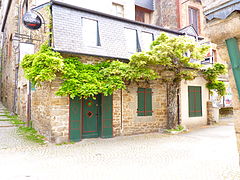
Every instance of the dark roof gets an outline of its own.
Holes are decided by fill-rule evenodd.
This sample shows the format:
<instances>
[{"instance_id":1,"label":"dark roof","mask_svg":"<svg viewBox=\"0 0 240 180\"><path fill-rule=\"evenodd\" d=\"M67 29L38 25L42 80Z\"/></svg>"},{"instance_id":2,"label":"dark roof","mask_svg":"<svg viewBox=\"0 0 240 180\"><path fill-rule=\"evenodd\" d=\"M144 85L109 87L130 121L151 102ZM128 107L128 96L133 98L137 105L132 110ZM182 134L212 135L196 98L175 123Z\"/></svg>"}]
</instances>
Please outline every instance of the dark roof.
<instances>
[{"instance_id":1,"label":"dark roof","mask_svg":"<svg viewBox=\"0 0 240 180\"><path fill-rule=\"evenodd\" d=\"M240 11L240 0L231 0L233 1L229 1L225 3L218 5L215 6L217 7L214 7L204 12L205 15L208 21L215 19L225 19L230 16L233 12L238 11Z\"/></svg>"},{"instance_id":2,"label":"dark roof","mask_svg":"<svg viewBox=\"0 0 240 180\"><path fill-rule=\"evenodd\" d=\"M154 7L153 0L135 0L135 5L145 8L145 9L154 10Z\"/></svg>"}]
</instances>

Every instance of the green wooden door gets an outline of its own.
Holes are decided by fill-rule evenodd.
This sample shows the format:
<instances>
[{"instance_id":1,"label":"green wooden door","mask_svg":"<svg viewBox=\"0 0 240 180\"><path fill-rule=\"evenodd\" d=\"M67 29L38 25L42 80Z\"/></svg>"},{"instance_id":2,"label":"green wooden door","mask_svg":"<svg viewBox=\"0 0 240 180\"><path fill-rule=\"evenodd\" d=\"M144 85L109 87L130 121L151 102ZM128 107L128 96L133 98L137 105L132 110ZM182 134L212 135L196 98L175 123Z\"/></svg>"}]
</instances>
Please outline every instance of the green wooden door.
<instances>
[{"instance_id":1,"label":"green wooden door","mask_svg":"<svg viewBox=\"0 0 240 180\"><path fill-rule=\"evenodd\" d=\"M240 55L237 39L235 38L230 38L232 39L227 39L226 41L228 52L230 59L235 80L237 89L238 91L238 96L240 100Z\"/></svg>"},{"instance_id":2,"label":"green wooden door","mask_svg":"<svg viewBox=\"0 0 240 180\"><path fill-rule=\"evenodd\" d=\"M97 96L96 99L90 98L82 100L83 113L82 114L82 124L83 130L82 137L85 138L90 138L99 137L100 133L99 132L100 121L99 110L99 104L100 106L99 100L99 96Z\"/></svg>"},{"instance_id":3,"label":"green wooden door","mask_svg":"<svg viewBox=\"0 0 240 180\"><path fill-rule=\"evenodd\" d=\"M70 141L80 141L81 139L81 131L82 127L81 126L81 113L82 109L81 104L82 106L82 101L77 97L73 98L75 99L70 99L69 117L69 135Z\"/></svg>"},{"instance_id":4,"label":"green wooden door","mask_svg":"<svg viewBox=\"0 0 240 180\"><path fill-rule=\"evenodd\" d=\"M103 138L109 138L113 136L112 126L113 116L113 111L112 96L108 96L98 95L95 100L94 98L83 99L75 98L70 100L70 140L73 141L80 141L82 137L83 138L92 138L101 136Z\"/></svg>"}]
</instances>

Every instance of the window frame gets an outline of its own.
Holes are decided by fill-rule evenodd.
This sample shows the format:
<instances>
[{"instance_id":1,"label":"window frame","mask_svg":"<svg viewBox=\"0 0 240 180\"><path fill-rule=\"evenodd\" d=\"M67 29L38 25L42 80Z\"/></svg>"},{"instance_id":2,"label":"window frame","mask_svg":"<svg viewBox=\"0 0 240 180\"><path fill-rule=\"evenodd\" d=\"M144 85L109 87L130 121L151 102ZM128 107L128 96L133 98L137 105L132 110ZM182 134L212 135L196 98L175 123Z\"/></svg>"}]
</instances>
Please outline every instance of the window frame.
<instances>
[{"instance_id":1,"label":"window frame","mask_svg":"<svg viewBox=\"0 0 240 180\"><path fill-rule=\"evenodd\" d=\"M125 34L124 32L125 38L125 40L127 43L128 39L126 36L126 30L131 30L136 32L136 43L135 41L136 49L132 52L130 49L129 51L130 47L129 46L128 48L128 43L125 44L127 44L126 46L129 53L141 52L141 48L138 35L138 30L136 29L131 28L127 27L124 27Z\"/></svg>"},{"instance_id":2,"label":"window frame","mask_svg":"<svg viewBox=\"0 0 240 180\"><path fill-rule=\"evenodd\" d=\"M100 35L99 28L99 24L98 20L89 18L87 17L83 17L81 18L82 30L82 35L84 42L84 43L86 46L95 47L100 47L101 45ZM88 43L90 42L85 41L84 36L84 30L83 32L84 26L84 19L86 20L95 21L96 23L96 43L95 45Z\"/></svg>"},{"instance_id":3,"label":"window frame","mask_svg":"<svg viewBox=\"0 0 240 180\"><path fill-rule=\"evenodd\" d=\"M189 25L193 25L194 29L196 30L199 35L200 31L200 10L197 8L192 6L188 6L188 20L189 18L188 22L189 20ZM194 23L191 23L191 22L190 18L191 20L190 16L191 12L190 14L190 10L192 10L196 11L197 21L196 20L197 24L197 29L194 25Z\"/></svg>"},{"instance_id":4,"label":"window frame","mask_svg":"<svg viewBox=\"0 0 240 180\"><path fill-rule=\"evenodd\" d=\"M144 47L145 43L144 45L143 33L150 34L152 35L152 43L154 40L154 33L149 32L145 31L141 31L141 38L142 42L141 49L143 51L149 51L150 49L150 43L149 46L149 50L145 50L144 48L146 47Z\"/></svg>"},{"instance_id":5,"label":"window frame","mask_svg":"<svg viewBox=\"0 0 240 180\"><path fill-rule=\"evenodd\" d=\"M137 93L137 116L153 116L152 101L152 95L153 93L152 88L139 88L138 86ZM140 96L144 95L143 96L143 97ZM144 99L141 99L142 98Z\"/></svg>"},{"instance_id":6,"label":"window frame","mask_svg":"<svg viewBox=\"0 0 240 180\"><path fill-rule=\"evenodd\" d=\"M124 5L118 3L112 2L112 14L119 17L123 17L124 19L124 13L125 15L124 10ZM121 7L122 9L122 16L118 15L119 14L117 10L118 7ZM115 10L113 13L113 8L115 8Z\"/></svg>"}]
</instances>

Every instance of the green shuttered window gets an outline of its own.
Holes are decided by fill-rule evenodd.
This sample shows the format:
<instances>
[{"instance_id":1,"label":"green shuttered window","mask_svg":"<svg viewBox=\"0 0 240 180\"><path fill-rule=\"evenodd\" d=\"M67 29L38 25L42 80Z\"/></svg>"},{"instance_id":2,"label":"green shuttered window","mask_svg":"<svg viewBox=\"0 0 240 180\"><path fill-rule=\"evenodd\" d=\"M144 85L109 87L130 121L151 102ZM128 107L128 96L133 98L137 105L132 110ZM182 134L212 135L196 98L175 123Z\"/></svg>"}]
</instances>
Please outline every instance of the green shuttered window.
<instances>
[{"instance_id":1,"label":"green shuttered window","mask_svg":"<svg viewBox=\"0 0 240 180\"><path fill-rule=\"evenodd\" d=\"M226 42L227 47L229 56L230 58L231 63L234 76L236 85L238 92L238 97L240 101L240 55L237 39L235 38L230 38L232 39L227 39Z\"/></svg>"},{"instance_id":2,"label":"green shuttered window","mask_svg":"<svg viewBox=\"0 0 240 180\"><path fill-rule=\"evenodd\" d=\"M152 89L150 88L138 88L137 95L138 93L138 107L137 112L138 116L152 116Z\"/></svg>"},{"instance_id":3,"label":"green shuttered window","mask_svg":"<svg viewBox=\"0 0 240 180\"><path fill-rule=\"evenodd\" d=\"M188 93L189 109L189 117L198 117L202 116L202 102L201 87L199 86L189 86L188 89Z\"/></svg>"}]
</instances>

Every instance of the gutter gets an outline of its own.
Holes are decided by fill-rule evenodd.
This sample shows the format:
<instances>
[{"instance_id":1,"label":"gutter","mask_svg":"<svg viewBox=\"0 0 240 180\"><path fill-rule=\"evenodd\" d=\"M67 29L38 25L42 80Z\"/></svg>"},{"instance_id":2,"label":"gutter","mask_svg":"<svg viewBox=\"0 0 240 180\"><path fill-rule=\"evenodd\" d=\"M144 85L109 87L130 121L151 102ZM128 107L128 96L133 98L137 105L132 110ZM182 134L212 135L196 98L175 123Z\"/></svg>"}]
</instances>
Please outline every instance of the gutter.
<instances>
[{"instance_id":1,"label":"gutter","mask_svg":"<svg viewBox=\"0 0 240 180\"><path fill-rule=\"evenodd\" d=\"M125 58L120 58L108 56L103 56L94 54L80 53L69 51L62 50L58 50L54 48L53 47L53 51L55 51L61 53L68 54L81 55L92 56L106 58L120 60L121 62L125 62L128 63L129 61L129 59Z\"/></svg>"},{"instance_id":2,"label":"gutter","mask_svg":"<svg viewBox=\"0 0 240 180\"><path fill-rule=\"evenodd\" d=\"M1 32L4 32L4 30L7 19L10 9L12 2L12 0L9 0L7 6L6 10L2 24L1 28Z\"/></svg>"},{"instance_id":3,"label":"gutter","mask_svg":"<svg viewBox=\"0 0 240 180\"><path fill-rule=\"evenodd\" d=\"M76 6L68 4L53 0L52 3L52 5L56 5L68 8L85 12L101 16L109 18L114 19L121 21L126 22L143 26L151 28L160 30L166 32L179 35L184 35L184 33L177 31L165 28L159 26L146 24L141 22L139 22L132 20L120 17L115 16L100 12Z\"/></svg>"}]
</instances>

